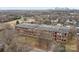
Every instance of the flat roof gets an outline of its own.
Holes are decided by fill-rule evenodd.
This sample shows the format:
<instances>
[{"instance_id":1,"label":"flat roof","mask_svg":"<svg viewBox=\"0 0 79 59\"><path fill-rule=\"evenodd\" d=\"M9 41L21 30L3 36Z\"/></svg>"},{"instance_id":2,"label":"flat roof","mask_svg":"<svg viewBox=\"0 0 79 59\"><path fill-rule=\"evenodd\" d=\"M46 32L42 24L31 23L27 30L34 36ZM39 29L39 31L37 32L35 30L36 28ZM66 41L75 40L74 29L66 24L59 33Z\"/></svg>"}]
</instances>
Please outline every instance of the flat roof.
<instances>
[{"instance_id":1,"label":"flat roof","mask_svg":"<svg viewBox=\"0 0 79 59\"><path fill-rule=\"evenodd\" d=\"M68 32L69 30L69 28L65 26L60 26L54 25L56 26L51 25L41 24L34 24L22 23L24 24L19 24L15 26L17 27L30 29L37 29L42 30L53 31L64 32Z\"/></svg>"}]
</instances>

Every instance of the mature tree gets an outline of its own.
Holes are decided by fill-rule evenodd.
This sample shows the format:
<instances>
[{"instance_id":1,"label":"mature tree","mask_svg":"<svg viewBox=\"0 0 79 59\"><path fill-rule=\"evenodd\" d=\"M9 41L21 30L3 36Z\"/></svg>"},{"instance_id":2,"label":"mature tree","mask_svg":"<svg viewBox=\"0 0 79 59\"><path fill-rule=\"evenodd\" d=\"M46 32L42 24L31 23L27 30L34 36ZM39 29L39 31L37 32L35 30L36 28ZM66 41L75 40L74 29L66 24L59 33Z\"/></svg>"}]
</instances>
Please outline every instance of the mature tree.
<instances>
[{"instance_id":1,"label":"mature tree","mask_svg":"<svg viewBox=\"0 0 79 59\"><path fill-rule=\"evenodd\" d=\"M3 40L5 47L4 46L5 51L16 51L16 48L13 47L16 47L16 43L13 41L15 36L15 31L11 29L8 29L8 28L4 30L3 33Z\"/></svg>"},{"instance_id":2,"label":"mature tree","mask_svg":"<svg viewBox=\"0 0 79 59\"><path fill-rule=\"evenodd\" d=\"M68 42L75 39L76 33L76 31L74 27L72 27L69 32L68 37Z\"/></svg>"},{"instance_id":3,"label":"mature tree","mask_svg":"<svg viewBox=\"0 0 79 59\"><path fill-rule=\"evenodd\" d=\"M17 19L16 24L16 25L20 23L19 22Z\"/></svg>"},{"instance_id":4,"label":"mature tree","mask_svg":"<svg viewBox=\"0 0 79 59\"><path fill-rule=\"evenodd\" d=\"M55 52L65 52L66 51L65 48L64 44L58 43L57 43L54 49Z\"/></svg>"},{"instance_id":5,"label":"mature tree","mask_svg":"<svg viewBox=\"0 0 79 59\"><path fill-rule=\"evenodd\" d=\"M71 28L71 31L70 29L69 34L67 38L68 38L67 41L66 46L66 50L69 51L76 51L77 46L77 45L76 41L77 43L76 36L76 32L75 28ZM75 46L76 48L74 48Z\"/></svg>"},{"instance_id":6,"label":"mature tree","mask_svg":"<svg viewBox=\"0 0 79 59\"><path fill-rule=\"evenodd\" d=\"M46 20L45 22L44 20L44 24L50 25L51 23L51 21L50 20Z\"/></svg>"}]
</instances>

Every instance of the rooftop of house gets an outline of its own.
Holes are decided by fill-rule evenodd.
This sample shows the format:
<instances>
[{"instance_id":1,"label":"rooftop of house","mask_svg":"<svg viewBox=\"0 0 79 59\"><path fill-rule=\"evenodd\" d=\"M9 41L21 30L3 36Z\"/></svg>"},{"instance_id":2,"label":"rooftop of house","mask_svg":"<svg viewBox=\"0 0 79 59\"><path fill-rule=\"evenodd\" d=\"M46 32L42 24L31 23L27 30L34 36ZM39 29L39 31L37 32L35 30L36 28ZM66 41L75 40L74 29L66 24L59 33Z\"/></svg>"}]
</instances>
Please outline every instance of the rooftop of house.
<instances>
[{"instance_id":1,"label":"rooftop of house","mask_svg":"<svg viewBox=\"0 0 79 59\"><path fill-rule=\"evenodd\" d=\"M68 32L70 28L69 27L56 25L55 26L51 25L39 24L34 24L22 23L24 24L19 24L15 26L21 28L34 29L45 30L50 31L63 32Z\"/></svg>"}]
</instances>

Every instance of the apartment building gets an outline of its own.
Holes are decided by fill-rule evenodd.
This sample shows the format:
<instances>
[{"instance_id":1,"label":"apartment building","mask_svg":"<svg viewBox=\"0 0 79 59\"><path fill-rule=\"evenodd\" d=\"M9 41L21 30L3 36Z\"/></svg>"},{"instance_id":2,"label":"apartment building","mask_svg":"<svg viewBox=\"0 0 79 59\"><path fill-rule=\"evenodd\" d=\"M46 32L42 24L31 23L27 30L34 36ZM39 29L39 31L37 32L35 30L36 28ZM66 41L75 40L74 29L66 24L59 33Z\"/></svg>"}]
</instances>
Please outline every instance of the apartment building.
<instances>
[{"instance_id":1,"label":"apartment building","mask_svg":"<svg viewBox=\"0 0 79 59\"><path fill-rule=\"evenodd\" d=\"M69 28L65 26L61 26L55 25L56 26L42 24L34 24L22 23L24 24L20 24L16 25L16 29L17 33L21 36L25 36L28 44L32 45L34 47L46 50L46 51L50 51L52 49L50 49L52 45L50 44L55 43L53 44L62 43L66 43L67 42L67 38L69 33L70 28ZM29 40L29 44L28 42ZM31 41L31 42L30 43L30 41ZM53 47L53 49L54 49L54 48Z\"/></svg>"}]
</instances>

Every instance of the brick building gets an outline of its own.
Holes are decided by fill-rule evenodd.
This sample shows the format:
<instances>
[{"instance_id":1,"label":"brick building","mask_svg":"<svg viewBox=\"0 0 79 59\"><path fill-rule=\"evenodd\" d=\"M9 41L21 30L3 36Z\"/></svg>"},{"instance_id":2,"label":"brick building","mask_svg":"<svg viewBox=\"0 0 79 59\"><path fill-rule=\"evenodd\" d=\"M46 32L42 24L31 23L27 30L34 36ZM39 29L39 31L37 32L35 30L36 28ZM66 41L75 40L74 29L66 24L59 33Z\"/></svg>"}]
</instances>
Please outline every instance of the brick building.
<instances>
[{"instance_id":1,"label":"brick building","mask_svg":"<svg viewBox=\"0 0 79 59\"><path fill-rule=\"evenodd\" d=\"M34 47L46 50L47 51L54 50L54 48L51 49L52 45L59 43L66 43L67 42L67 38L70 28L62 26L56 26L58 25L55 26L42 24L38 25L40 24L33 24L23 23L25 24L20 24L16 25L16 31L17 31L19 35L24 36L26 37L27 43ZM33 41L31 42L30 43L31 40ZM31 38L32 38L33 39L31 39ZM29 43L28 42L29 40ZM55 44L52 44L53 43ZM29 39L29 38L30 38L30 39Z\"/></svg>"}]
</instances>

